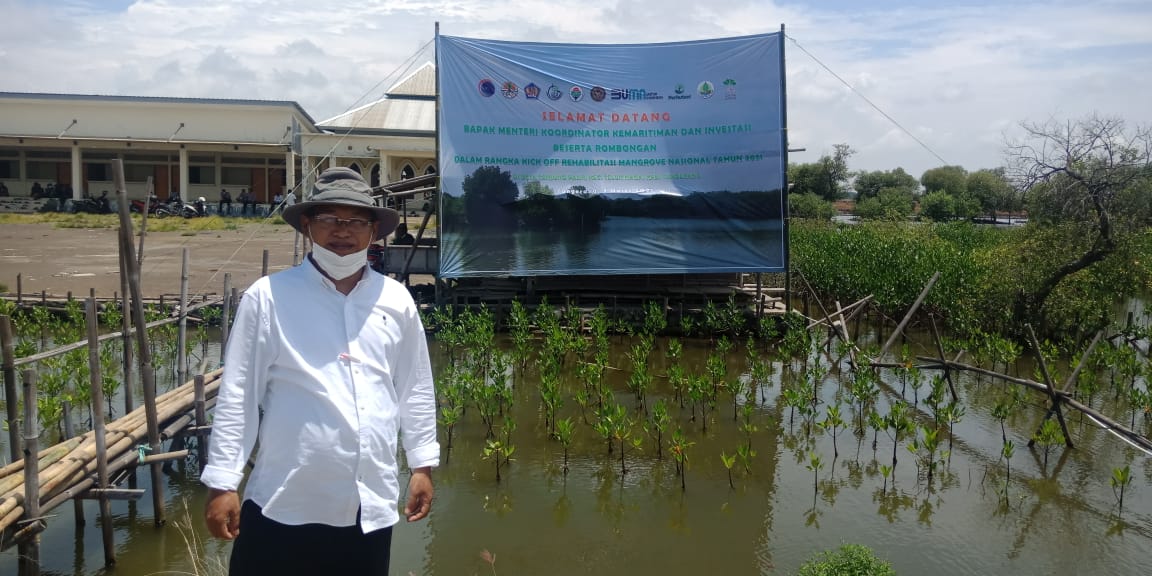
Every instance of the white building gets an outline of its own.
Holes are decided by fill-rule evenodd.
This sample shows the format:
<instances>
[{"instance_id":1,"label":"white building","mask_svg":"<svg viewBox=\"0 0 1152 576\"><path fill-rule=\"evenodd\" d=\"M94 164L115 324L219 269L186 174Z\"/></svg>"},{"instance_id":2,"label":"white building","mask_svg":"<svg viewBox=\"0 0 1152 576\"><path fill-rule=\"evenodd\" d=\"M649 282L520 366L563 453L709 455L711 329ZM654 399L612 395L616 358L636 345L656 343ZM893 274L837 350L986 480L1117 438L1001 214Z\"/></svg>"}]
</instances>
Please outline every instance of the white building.
<instances>
[{"instance_id":1,"label":"white building","mask_svg":"<svg viewBox=\"0 0 1152 576\"><path fill-rule=\"evenodd\" d=\"M113 191L111 159L122 159L130 198L144 198L147 180L151 177L156 195L163 199L175 194L186 200L202 196L214 204L226 188L235 200L242 189L251 192L259 203L266 204L276 195L296 186L298 196L305 197L317 170L344 165L360 171L374 185L435 172L435 69L430 62L394 85L383 99L318 123L297 102L285 101L16 93L0 93L0 182L8 189L8 205L31 196L35 185L70 187L72 199Z\"/></svg>"}]
</instances>

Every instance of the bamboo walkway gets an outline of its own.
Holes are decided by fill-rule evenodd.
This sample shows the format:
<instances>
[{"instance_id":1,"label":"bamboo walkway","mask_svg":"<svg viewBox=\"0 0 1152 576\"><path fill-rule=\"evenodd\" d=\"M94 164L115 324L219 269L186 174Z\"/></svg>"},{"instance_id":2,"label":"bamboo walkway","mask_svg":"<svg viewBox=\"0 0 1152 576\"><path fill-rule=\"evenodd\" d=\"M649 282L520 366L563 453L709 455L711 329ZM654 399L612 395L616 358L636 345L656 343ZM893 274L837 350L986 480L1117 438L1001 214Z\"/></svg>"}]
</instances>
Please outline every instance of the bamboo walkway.
<instances>
[{"instance_id":1,"label":"bamboo walkway","mask_svg":"<svg viewBox=\"0 0 1152 576\"><path fill-rule=\"evenodd\" d=\"M25 479L25 460L16 461L0 469L0 549L5 549L40 532L43 528L44 516L54 508L73 498L90 498L127 499L141 497L143 490L124 489L112 484L98 486L97 475L99 444L94 430L40 451L37 461L37 517L27 517L29 491ZM206 432L205 411L213 405L220 381L221 370L216 370L186 383L156 398L156 410L162 438L169 439L182 435L198 435ZM159 454L142 455L148 445L148 430L145 406L141 406L105 426L104 442L108 476L145 464L182 458L188 455L187 449Z\"/></svg>"}]
</instances>

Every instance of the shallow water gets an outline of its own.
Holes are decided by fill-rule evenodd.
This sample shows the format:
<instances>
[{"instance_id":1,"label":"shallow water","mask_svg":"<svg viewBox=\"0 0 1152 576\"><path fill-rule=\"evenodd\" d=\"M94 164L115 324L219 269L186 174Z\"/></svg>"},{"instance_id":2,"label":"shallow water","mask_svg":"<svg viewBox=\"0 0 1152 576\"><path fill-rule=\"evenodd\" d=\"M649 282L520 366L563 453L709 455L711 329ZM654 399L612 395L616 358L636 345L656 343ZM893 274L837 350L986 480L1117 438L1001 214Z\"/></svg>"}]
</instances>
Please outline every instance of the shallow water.
<instances>
[{"instance_id":1,"label":"shallow water","mask_svg":"<svg viewBox=\"0 0 1152 576\"><path fill-rule=\"evenodd\" d=\"M928 489L902 439L895 474L885 490L879 467L891 463L894 442L882 431L874 453L871 429L859 439L849 429L837 435L838 459L829 433L806 436L798 414L792 423L779 397L781 379L794 378L800 363L775 361L771 385L757 395L752 442L757 453L750 473L736 469L732 489L720 456L746 440L733 421L731 398L722 393L705 432L680 409L670 411L692 442L684 492L670 459L656 456L654 444L636 425L632 433L645 439L640 450L628 448L622 477L618 449L611 455L589 426L578 425L567 476L562 473L563 449L546 435L534 368L516 377L514 459L497 484L493 464L481 458L485 429L472 409L455 431L452 449L435 475L437 496L429 521L396 527L393 546L393 574L555 574L790 574L813 553L849 542L868 545L906 575L1029 574L1145 574L1152 551L1152 463L1076 415L1069 416L1077 448L1052 448L1045 466L1043 452L1024 447L1044 412L1042 396L1028 392L1024 409L1006 424L1015 446L1006 507L1000 492L1004 476L999 421L991 416L991 406L1003 385L960 376L957 387L967 414L957 427L950 460ZM77 533L70 504L57 508L42 541L44 574L84 574L224 573L202 565L226 563L229 545L208 539L200 516L206 491L195 482L196 464L193 457L166 477L169 524L155 529L148 495L136 503L113 502L119 564L104 570L96 502L86 502L88 525ZM626 386L628 340L614 336L608 376L618 402L631 408L634 401ZM1135 481L1127 493L1121 522L1108 479L1112 469L1130 461ZM701 371L711 344L702 340L686 342L683 365ZM839 372L834 368L821 386L822 409L835 399ZM881 407L899 397L900 380L885 370L887 390L881 393ZM666 340L657 340L651 373L664 375ZM738 345L728 358L729 374L744 370L745 351ZM15 550L0 555L0 574L16 574ZM569 395L560 415L580 419L579 408ZM658 378L650 400L671 394L665 381ZM926 386L919 391L920 419L927 418ZM927 354L926 340L912 338L911 351ZM444 370L446 356L434 347L434 367ZM809 468L812 452L821 456L822 465L815 473ZM484 549L495 555L494 567L480 557ZM140 487L148 488L148 474L140 474ZM1031 367L1022 363L1016 370L1030 375Z\"/></svg>"}]
</instances>

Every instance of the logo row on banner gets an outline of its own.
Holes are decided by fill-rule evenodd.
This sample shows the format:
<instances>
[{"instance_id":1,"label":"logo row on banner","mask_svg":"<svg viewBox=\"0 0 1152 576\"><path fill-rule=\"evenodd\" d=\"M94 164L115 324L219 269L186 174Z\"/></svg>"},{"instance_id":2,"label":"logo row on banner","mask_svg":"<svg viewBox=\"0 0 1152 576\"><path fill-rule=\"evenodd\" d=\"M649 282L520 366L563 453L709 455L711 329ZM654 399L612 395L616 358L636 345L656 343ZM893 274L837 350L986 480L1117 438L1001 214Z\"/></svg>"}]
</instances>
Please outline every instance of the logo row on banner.
<instances>
[{"instance_id":1,"label":"logo row on banner","mask_svg":"<svg viewBox=\"0 0 1152 576\"><path fill-rule=\"evenodd\" d=\"M477 83L479 95L486 98L494 96L498 93L507 99L516 99L522 95L527 100L539 100L543 98L554 101L558 101L566 97L573 102L582 102L586 96L595 102L610 101L677 100L691 100L694 96L704 99L710 99L717 95L717 87L712 81L706 80L700 82L691 90L683 84L677 84L668 95L658 91L639 88L605 88L601 86L594 86L590 88L574 85L563 87L551 84L545 89L531 81L522 87L513 81L504 81L497 86L497 82L489 78L484 78ZM724 99L731 100L737 98L737 84L735 79L727 78L722 82Z\"/></svg>"}]
</instances>

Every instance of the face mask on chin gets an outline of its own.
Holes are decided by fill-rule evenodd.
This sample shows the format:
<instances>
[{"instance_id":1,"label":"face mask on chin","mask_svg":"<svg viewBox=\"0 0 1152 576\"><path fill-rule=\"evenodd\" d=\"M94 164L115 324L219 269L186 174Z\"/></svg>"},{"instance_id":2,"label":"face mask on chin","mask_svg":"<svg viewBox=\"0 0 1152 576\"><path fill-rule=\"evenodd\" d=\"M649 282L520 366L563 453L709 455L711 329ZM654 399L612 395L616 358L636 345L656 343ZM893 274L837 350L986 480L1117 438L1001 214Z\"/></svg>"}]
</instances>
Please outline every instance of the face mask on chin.
<instances>
[{"instance_id":1,"label":"face mask on chin","mask_svg":"<svg viewBox=\"0 0 1152 576\"><path fill-rule=\"evenodd\" d=\"M334 280L342 280L359 272L367 263L368 248L343 256L338 255L313 241L312 257L317 266Z\"/></svg>"}]
</instances>

